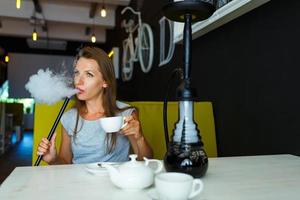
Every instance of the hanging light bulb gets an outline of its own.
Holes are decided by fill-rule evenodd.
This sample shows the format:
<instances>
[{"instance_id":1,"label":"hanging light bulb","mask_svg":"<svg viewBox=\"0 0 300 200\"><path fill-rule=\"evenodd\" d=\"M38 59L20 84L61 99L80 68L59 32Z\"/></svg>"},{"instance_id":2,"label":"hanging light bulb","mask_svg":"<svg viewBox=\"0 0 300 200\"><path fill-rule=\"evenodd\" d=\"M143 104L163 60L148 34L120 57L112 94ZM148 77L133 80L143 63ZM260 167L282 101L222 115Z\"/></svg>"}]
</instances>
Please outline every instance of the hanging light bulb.
<instances>
[{"instance_id":1,"label":"hanging light bulb","mask_svg":"<svg viewBox=\"0 0 300 200\"><path fill-rule=\"evenodd\" d=\"M16 8L19 9L21 8L21 0L16 0Z\"/></svg>"},{"instance_id":2,"label":"hanging light bulb","mask_svg":"<svg viewBox=\"0 0 300 200\"><path fill-rule=\"evenodd\" d=\"M115 51L111 50L108 55L108 57L112 57L114 53L114 52Z\"/></svg>"},{"instance_id":3,"label":"hanging light bulb","mask_svg":"<svg viewBox=\"0 0 300 200\"><path fill-rule=\"evenodd\" d=\"M95 29L95 16L93 19L93 28L92 26L93 30L93 33L91 37L91 42L94 43L96 42Z\"/></svg>"},{"instance_id":4,"label":"hanging light bulb","mask_svg":"<svg viewBox=\"0 0 300 200\"><path fill-rule=\"evenodd\" d=\"M106 17L107 13L106 9L104 5L103 3L103 5L100 12L101 16L102 17Z\"/></svg>"},{"instance_id":5,"label":"hanging light bulb","mask_svg":"<svg viewBox=\"0 0 300 200\"><path fill-rule=\"evenodd\" d=\"M32 33L32 39L33 41L37 41L38 36L35 28L34 29Z\"/></svg>"},{"instance_id":6,"label":"hanging light bulb","mask_svg":"<svg viewBox=\"0 0 300 200\"><path fill-rule=\"evenodd\" d=\"M9 56L7 54L5 57L5 62L8 63L9 61Z\"/></svg>"},{"instance_id":7,"label":"hanging light bulb","mask_svg":"<svg viewBox=\"0 0 300 200\"><path fill-rule=\"evenodd\" d=\"M91 37L91 42L94 43L96 42L96 37L94 33L93 33Z\"/></svg>"}]
</instances>

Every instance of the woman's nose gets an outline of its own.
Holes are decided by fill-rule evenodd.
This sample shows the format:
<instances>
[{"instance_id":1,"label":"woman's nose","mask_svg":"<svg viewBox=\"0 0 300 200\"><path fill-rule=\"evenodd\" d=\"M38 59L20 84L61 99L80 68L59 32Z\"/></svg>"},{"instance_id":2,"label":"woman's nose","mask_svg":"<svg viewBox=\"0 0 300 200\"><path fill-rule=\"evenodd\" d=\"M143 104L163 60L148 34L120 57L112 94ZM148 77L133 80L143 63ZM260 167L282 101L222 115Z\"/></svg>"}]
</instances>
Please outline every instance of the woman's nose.
<instances>
[{"instance_id":1,"label":"woman's nose","mask_svg":"<svg viewBox=\"0 0 300 200\"><path fill-rule=\"evenodd\" d=\"M74 78L74 83L77 85L82 85L84 82L84 80L82 76L78 76Z\"/></svg>"}]
</instances>

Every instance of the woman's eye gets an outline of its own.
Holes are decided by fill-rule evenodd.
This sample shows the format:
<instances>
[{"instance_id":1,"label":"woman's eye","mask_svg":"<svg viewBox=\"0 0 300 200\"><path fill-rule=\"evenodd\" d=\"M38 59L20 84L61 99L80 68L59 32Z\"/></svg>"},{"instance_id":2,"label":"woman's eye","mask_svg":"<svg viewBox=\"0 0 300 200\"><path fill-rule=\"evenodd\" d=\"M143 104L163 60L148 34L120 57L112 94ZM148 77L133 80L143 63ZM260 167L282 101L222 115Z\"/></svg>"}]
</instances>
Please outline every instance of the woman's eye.
<instances>
[{"instance_id":1,"label":"woman's eye","mask_svg":"<svg viewBox=\"0 0 300 200\"><path fill-rule=\"evenodd\" d=\"M87 76L90 77L94 77L94 75L90 73L87 73Z\"/></svg>"},{"instance_id":2,"label":"woman's eye","mask_svg":"<svg viewBox=\"0 0 300 200\"><path fill-rule=\"evenodd\" d=\"M73 74L75 76L76 76L80 73L78 71L74 71Z\"/></svg>"}]
</instances>

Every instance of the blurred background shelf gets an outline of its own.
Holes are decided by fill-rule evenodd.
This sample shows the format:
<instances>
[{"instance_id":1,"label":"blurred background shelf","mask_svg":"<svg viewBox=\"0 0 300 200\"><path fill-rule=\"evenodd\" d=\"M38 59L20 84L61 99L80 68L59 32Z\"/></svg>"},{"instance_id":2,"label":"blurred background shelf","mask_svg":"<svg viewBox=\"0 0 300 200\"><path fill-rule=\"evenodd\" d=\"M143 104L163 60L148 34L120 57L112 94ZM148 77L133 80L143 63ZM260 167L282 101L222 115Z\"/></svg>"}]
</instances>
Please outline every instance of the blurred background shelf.
<instances>
[{"instance_id":1,"label":"blurred background shelf","mask_svg":"<svg viewBox=\"0 0 300 200\"><path fill-rule=\"evenodd\" d=\"M23 105L18 103L2 103L4 102L0 103L0 126L1 124L0 131L0 155L4 153L13 146L13 144L21 140L22 134L23 114ZM14 140L12 139L13 134L15 134Z\"/></svg>"}]
</instances>

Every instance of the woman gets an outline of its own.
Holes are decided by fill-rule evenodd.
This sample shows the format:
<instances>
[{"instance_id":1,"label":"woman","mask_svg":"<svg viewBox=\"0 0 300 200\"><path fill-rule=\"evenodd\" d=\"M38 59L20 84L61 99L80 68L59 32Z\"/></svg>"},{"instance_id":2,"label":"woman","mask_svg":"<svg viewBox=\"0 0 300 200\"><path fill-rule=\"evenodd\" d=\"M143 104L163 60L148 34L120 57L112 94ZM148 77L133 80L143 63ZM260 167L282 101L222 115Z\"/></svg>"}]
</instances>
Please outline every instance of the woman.
<instances>
[{"instance_id":1,"label":"woman","mask_svg":"<svg viewBox=\"0 0 300 200\"><path fill-rule=\"evenodd\" d=\"M83 163L114 161L124 161L128 160L129 149L131 144L133 152L138 155L138 159L141 160L145 157L152 158L152 150L142 133L141 126L135 109L124 103L116 101L116 83L113 65L110 59L104 51L95 47L86 47L81 49L75 61L74 76L74 85L78 90L75 107L64 113L61 119L62 127L62 139L59 154L56 150L55 143L56 132L50 142L44 137L38 147L37 154L43 156L43 160L49 164L60 164ZM121 116L125 117L127 125L117 133L105 133L101 127L99 121L100 117Z\"/></svg>"}]
</instances>

